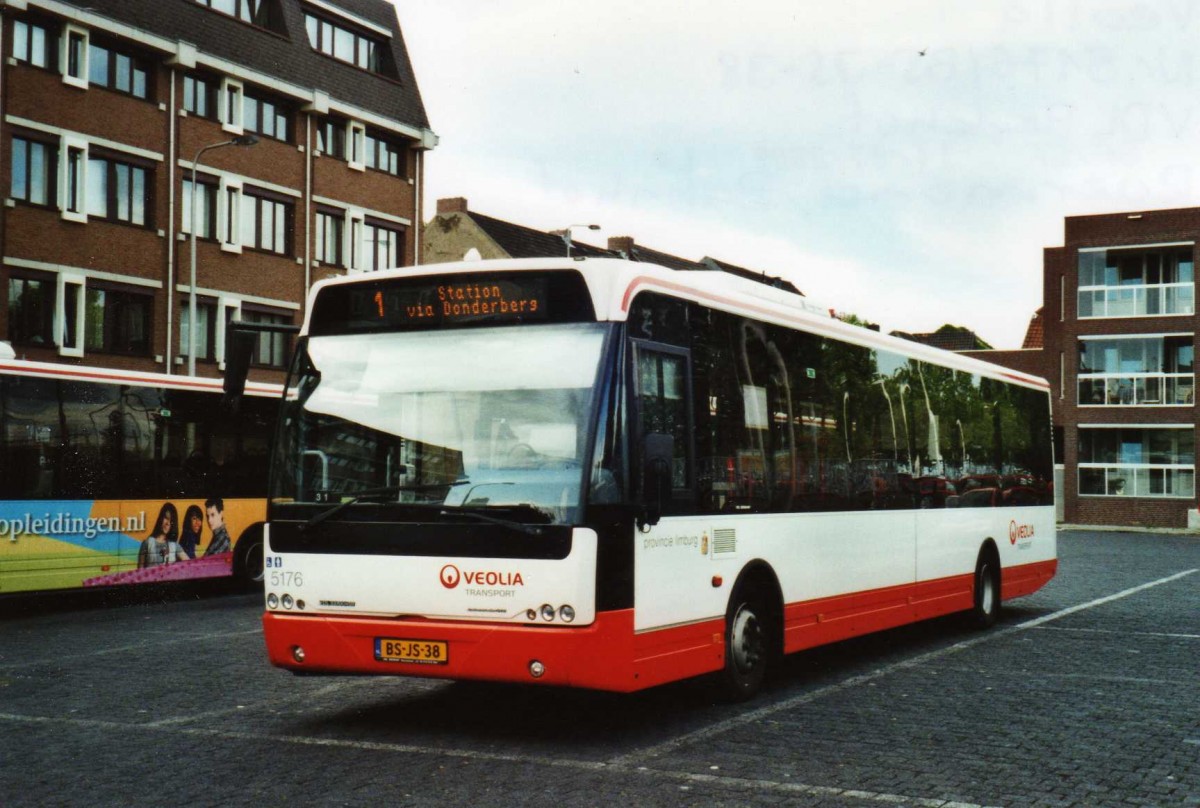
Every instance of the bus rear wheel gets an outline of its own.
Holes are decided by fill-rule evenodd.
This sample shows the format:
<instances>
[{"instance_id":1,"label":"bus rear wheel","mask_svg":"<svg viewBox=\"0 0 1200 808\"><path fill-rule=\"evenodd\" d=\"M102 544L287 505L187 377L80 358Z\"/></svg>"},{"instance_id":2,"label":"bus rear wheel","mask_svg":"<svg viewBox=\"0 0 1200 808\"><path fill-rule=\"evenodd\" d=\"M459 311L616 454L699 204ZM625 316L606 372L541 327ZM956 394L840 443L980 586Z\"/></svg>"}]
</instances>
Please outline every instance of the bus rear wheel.
<instances>
[{"instance_id":1,"label":"bus rear wheel","mask_svg":"<svg viewBox=\"0 0 1200 808\"><path fill-rule=\"evenodd\" d=\"M765 605L758 599L743 597L739 594L732 600L727 614L725 632L725 664L721 676L721 692L726 699L732 701L744 701L753 697L762 688L770 655Z\"/></svg>"},{"instance_id":2,"label":"bus rear wheel","mask_svg":"<svg viewBox=\"0 0 1200 808\"><path fill-rule=\"evenodd\" d=\"M244 583L252 586L261 583L264 579L264 548L262 530L250 530L240 538L236 546L235 556L234 573L237 578Z\"/></svg>"},{"instance_id":3,"label":"bus rear wheel","mask_svg":"<svg viewBox=\"0 0 1200 808\"><path fill-rule=\"evenodd\" d=\"M974 605L972 611L972 622L979 629L991 628L997 621L1001 607L1000 586L1000 567L994 553L985 547L978 558L974 579Z\"/></svg>"}]
</instances>

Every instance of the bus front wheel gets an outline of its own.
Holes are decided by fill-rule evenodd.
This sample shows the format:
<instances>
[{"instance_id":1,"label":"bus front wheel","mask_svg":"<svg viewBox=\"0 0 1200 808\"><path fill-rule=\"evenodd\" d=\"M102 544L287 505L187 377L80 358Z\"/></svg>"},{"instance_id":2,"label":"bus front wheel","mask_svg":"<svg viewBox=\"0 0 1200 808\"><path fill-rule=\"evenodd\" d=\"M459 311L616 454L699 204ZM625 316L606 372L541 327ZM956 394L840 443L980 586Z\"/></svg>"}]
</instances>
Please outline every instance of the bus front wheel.
<instances>
[{"instance_id":1,"label":"bus front wheel","mask_svg":"<svg viewBox=\"0 0 1200 808\"><path fill-rule=\"evenodd\" d=\"M742 596L740 592L731 601L726 620L725 635L725 664L721 675L722 693L729 701L744 701L752 697L760 690L764 680L770 653L768 642L767 609L760 599Z\"/></svg>"}]
</instances>

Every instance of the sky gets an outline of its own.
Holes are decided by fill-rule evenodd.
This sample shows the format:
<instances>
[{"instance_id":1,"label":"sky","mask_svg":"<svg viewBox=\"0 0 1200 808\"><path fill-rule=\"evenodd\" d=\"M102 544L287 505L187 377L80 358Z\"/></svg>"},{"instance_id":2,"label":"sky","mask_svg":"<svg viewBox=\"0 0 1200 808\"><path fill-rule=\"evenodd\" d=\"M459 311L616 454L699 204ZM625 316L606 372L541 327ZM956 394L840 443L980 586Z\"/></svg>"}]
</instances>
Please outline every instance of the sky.
<instances>
[{"instance_id":1,"label":"sky","mask_svg":"<svg viewBox=\"0 0 1200 808\"><path fill-rule=\"evenodd\" d=\"M600 232L576 231L576 239L603 246L609 236L632 236L638 244L694 260L707 256L786 278L820 304L879 323L884 330L931 331L946 323L969 327L997 349L1019 348L1031 316L1041 304L1042 249L1062 245L1064 216L1200 205L1200 52L1200 4L1190 0L837 0L393 0L438 146L427 155L424 193L428 218L438 198L462 196L476 212L542 230L597 222Z\"/></svg>"}]
</instances>

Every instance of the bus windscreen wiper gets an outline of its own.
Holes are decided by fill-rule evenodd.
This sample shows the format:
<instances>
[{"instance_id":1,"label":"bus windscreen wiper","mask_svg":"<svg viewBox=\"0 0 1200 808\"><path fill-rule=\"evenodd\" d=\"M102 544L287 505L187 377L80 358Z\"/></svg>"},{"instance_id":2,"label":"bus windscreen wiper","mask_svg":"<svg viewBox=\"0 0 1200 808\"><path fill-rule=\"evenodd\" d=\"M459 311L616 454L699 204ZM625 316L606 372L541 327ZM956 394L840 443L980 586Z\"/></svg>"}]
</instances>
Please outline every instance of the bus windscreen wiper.
<instances>
[{"instance_id":1,"label":"bus windscreen wiper","mask_svg":"<svg viewBox=\"0 0 1200 808\"><path fill-rule=\"evenodd\" d=\"M365 489L355 492L353 496L340 502L311 518L300 529L307 530L323 522L339 513L349 506L365 499L383 496L394 496L404 491L414 491L467 484L469 480L462 479L447 483L391 486Z\"/></svg>"},{"instance_id":2,"label":"bus windscreen wiper","mask_svg":"<svg viewBox=\"0 0 1200 808\"><path fill-rule=\"evenodd\" d=\"M483 514L477 512L457 509L452 511L443 509L439 515L446 517L462 516L462 517L505 527L527 535L540 536L543 532L542 528L507 519L500 518Z\"/></svg>"}]
</instances>

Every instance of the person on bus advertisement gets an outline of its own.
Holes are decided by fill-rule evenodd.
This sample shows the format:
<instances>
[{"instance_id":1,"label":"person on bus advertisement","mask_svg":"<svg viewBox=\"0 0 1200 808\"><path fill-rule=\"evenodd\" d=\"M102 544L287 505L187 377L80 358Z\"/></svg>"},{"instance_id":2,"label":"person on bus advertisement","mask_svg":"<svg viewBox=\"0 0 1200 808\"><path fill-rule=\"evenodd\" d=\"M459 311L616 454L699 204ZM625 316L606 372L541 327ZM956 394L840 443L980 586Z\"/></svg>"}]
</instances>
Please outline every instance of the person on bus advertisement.
<instances>
[{"instance_id":1,"label":"person on bus advertisement","mask_svg":"<svg viewBox=\"0 0 1200 808\"><path fill-rule=\"evenodd\" d=\"M196 558L196 552L202 542L201 538L204 521L204 514L200 506L193 504L188 506L182 525L182 532L179 543L190 560Z\"/></svg>"},{"instance_id":2,"label":"person on bus advertisement","mask_svg":"<svg viewBox=\"0 0 1200 808\"><path fill-rule=\"evenodd\" d=\"M138 568L142 569L187 560L188 556L177 541L178 533L178 511L172 503L164 503L160 510L151 534L142 542L138 555Z\"/></svg>"},{"instance_id":3,"label":"person on bus advertisement","mask_svg":"<svg viewBox=\"0 0 1200 808\"><path fill-rule=\"evenodd\" d=\"M229 533L224 521L224 503L221 497L213 497L206 500L205 506L209 525L212 532L212 539L205 553L205 557L223 553L232 551L232 544Z\"/></svg>"}]
</instances>

